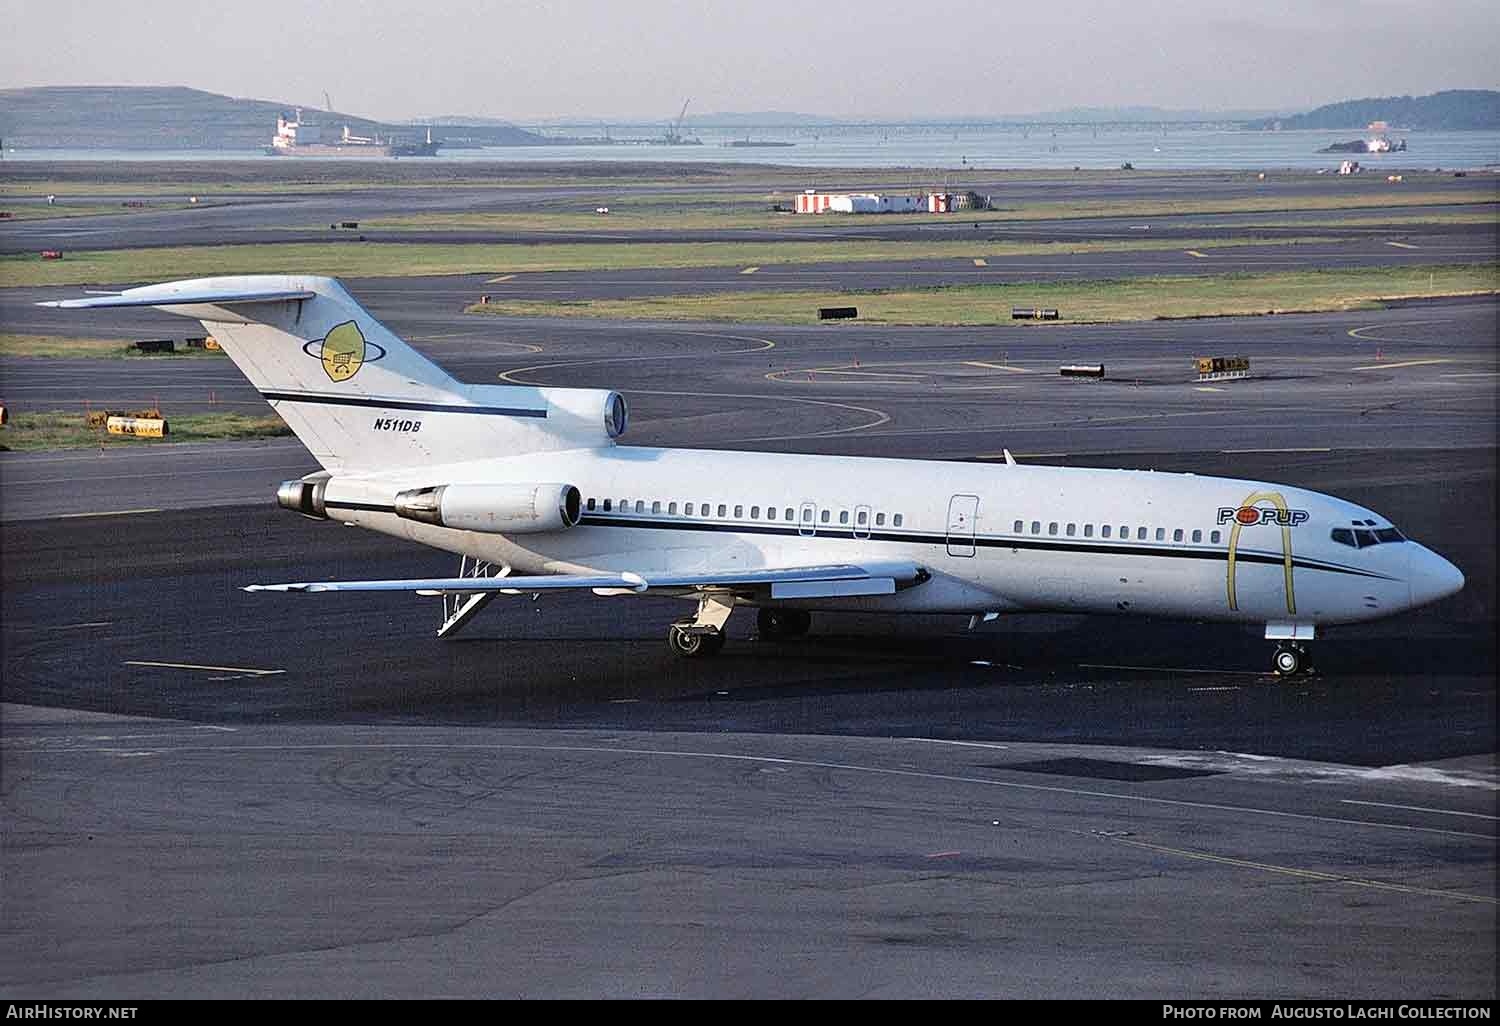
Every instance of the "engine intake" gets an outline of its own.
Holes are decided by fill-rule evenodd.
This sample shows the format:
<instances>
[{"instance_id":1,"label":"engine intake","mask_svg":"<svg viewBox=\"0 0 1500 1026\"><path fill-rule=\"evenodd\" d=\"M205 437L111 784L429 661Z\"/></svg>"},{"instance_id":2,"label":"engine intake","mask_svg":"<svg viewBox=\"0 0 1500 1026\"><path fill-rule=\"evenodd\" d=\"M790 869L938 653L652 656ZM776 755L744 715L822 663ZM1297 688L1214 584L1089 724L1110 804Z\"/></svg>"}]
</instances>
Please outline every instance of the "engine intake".
<instances>
[{"instance_id":1,"label":"engine intake","mask_svg":"<svg viewBox=\"0 0 1500 1026\"><path fill-rule=\"evenodd\" d=\"M505 534L542 533L564 530L577 525L581 517L582 500L579 490L571 484L449 484L405 490L396 495L394 507L397 516L409 520L456 529Z\"/></svg>"}]
</instances>

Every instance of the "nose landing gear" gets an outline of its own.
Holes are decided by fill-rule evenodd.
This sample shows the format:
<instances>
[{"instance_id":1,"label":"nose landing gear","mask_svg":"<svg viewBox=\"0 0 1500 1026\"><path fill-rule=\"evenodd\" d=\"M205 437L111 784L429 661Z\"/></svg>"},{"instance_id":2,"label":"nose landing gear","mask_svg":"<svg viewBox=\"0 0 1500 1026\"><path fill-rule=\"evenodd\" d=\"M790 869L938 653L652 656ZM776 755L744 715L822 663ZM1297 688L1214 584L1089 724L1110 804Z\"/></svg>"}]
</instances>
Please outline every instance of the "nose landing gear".
<instances>
[{"instance_id":1,"label":"nose landing gear","mask_svg":"<svg viewBox=\"0 0 1500 1026\"><path fill-rule=\"evenodd\" d=\"M1314 672L1306 648L1301 643L1293 641L1283 641L1278 644L1273 657L1273 669L1278 676L1283 678L1299 675L1309 675Z\"/></svg>"}]
</instances>

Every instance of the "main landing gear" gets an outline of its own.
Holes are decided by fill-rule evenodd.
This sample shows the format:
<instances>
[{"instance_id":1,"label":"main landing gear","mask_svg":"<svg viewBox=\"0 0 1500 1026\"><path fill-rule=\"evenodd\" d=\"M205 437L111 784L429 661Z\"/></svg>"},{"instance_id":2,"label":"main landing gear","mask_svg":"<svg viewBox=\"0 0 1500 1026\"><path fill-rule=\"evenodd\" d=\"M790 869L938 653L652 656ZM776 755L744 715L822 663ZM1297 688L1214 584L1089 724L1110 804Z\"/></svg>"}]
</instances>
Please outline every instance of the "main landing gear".
<instances>
[{"instance_id":1,"label":"main landing gear","mask_svg":"<svg viewBox=\"0 0 1500 1026\"><path fill-rule=\"evenodd\" d=\"M801 636L807 633L811 624L811 615L804 610L776 608L763 608L758 611L757 624L759 637L763 640L778 640Z\"/></svg>"},{"instance_id":2,"label":"main landing gear","mask_svg":"<svg viewBox=\"0 0 1500 1026\"><path fill-rule=\"evenodd\" d=\"M683 658L701 658L716 654L723 648L726 638L724 627L733 609L734 596L705 593L700 596L698 612L695 616L678 621L670 626L668 632L668 645L673 654Z\"/></svg>"},{"instance_id":3,"label":"main landing gear","mask_svg":"<svg viewBox=\"0 0 1500 1026\"><path fill-rule=\"evenodd\" d=\"M668 645L673 654L683 658L700 658L713 655L722 650L726 638L724 627L732 608L733 597L706 594L701 597L697 615L672 624L668 632ZM758 635L763 640L781 640L806 634L811 624L811 614L802 610L778 608L763 608L758 611L757 620Z\"/></svg>"}]
</instances>

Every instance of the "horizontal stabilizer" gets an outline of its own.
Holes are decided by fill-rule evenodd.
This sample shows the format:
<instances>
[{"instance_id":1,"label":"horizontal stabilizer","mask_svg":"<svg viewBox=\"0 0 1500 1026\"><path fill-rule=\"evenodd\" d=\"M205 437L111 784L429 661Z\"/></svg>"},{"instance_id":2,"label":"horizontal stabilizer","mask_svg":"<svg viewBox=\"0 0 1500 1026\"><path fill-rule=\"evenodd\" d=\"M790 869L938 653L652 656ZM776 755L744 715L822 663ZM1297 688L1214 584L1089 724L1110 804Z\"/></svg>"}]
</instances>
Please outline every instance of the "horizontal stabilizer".
<instances>
[{"instance_id":1,"label":"horizontal stabilizer","mask_svg":"<svg viewBox=\"0 0 1500 1026\"><path fill-rule=\"evenodd\" d=\"M307 300L316 294L311 291L272 287L228 289L202 285L196 282L176 282L131 289L117 294L93 295L82 298L39 302L39 306L70 309L209 305L213 306Z\"/></svg>"},{"instance_id":2,"label":"horizontal stabilizer","mask_svg":"<svg viewBox=\"0 0 1500 1026\"><path fill-rule=\"evenodd\" d=\"M772 598L806 598L861 594L889 594L898 588L927 580L927 571L912 563L879 564L867 566L847 565L751 569L695 573L632 573L479 578L475 577L296 583L245 586L246 592L311 592L402 591L430 594L512 593L567 589L644 592L648 590L770 589Z\"/></svg>"}]
</instances>

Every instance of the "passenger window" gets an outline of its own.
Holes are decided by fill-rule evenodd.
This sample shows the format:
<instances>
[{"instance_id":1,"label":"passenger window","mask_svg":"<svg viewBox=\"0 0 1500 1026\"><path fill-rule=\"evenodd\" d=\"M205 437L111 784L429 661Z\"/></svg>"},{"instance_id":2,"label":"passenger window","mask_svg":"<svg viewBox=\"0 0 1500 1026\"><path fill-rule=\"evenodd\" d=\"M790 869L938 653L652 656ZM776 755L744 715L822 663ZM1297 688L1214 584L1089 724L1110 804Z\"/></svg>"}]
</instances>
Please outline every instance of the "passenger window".
<instances>
[{"instance_id":1,"label":"passenger window","mask_svg":"<svg viewBox=\"0 0 1500 1026\"><path fill-rule=\"evenodd\" d=\"M653 514L659 514L661 511L661 503L658 499L652 502L652 510L651 510Z\"/></svg>"},{"instance_id":2,"label":"passenger window","mask_svg":"<svg viewBox=\"0 0 1500 1026\"><path fill-rule=\"evenodd\" d=\"M669 515L676 515L678 511L678 504L675 502L670 502L668 508Z\"/></svg>"},{"instance_id":3,"label":"passenger window","mask_svg":"<svg viewBox=\"0 0 1500 1026\"><path fill-rule=\"evenodd\" d=\"M711 515L711 505L706 502L700 504L700 516L707 517Z\"/></svg>"},{"instance_id":4,"label":"passenger window","mask_svg":"<svg viewBox=\"0 0 1500 1026\"><path fill-rule=\"evenodd\" d=\"M1015 520L1013 527L1013 533L1023 533L1024 525L1023 521L1019 520Z\"/></svg>"},{"instance_id":5,"label":"passenger window","mask_svg":"<svg viewBox=\"0 0 1500 1026\"><path fill-rule=\"evenodd\" d=\"M1196 544L1202 542L1202 533L1201 529L1195 529L1192 533L1191 538L1192 542Z\"/></svg>"},{"instance_id":6,"label":"passenger window","mask_svg":"<svg viewBox=\"0 0 1500 1026\"><path fill-rule=\"evenodd\" d=\"M795 510L789 507L785 509L784 519L787 521L793 521L795 518Z\"/></svg>"},{"instance_id":7,"label":"passenger window","mask_svg":"<svg viewBox=\"0 0 1500 1026\"><path fill-rule=\"evenodd\" d=\"M635 511L642 514L645 510L645 500L636 500L635 507Z\"/></svg>"},{"instance_id":8,"label":"passenger window","mask_svg":"<svg viewBox=\"0 0 1500 1026\"><path fill-rule=\"evenodd\" d=\"M718 507L718 516L722 518L727 516L727 506L724 504L720 504Z\"/></svg>"},{"instance_id":9,"label":"passenger window","mask_svg":"<svg viewBox=\"0 0 1500 1026\"><path fill-rule=\"evenodd\" d=\"M760 515L760 507L756 506L752 506L750 512L750 519L758 519Z\"/></svg>"},{"instance_id":10,"label":"passenger window","mask_svg":"<svg viewBox=\"0 0 1500 1026\"><path fill-rule=\"evenodd\" d=\"M1331 531L1331 539L1337 543L1352 547L1357 547L1354 540L1353 533L1350 529L1342 528L1336 528Z\"/></svg>"},{"instance_id":11,"label":"passenger window","mask_svg":"<svg viewBox=\"0 0 1500 1026\"><path fill-rule=\"evenodd\" d=\"M1031 533L1034 535L1040 534L1041 530L1041 526L1039 521L1033 521L1031 524Z\"/></svg>"},{"instance_id":12,"label":"passenger window","mask_svg":"<svg viewBox=\"0 0 1500 1026\"><path fill-rule=\"evenodd\" d=\"M1121 526L1119 529L1119 538L1123 540L1128 540L1130 534L1128 526Z\"/></svg>"},{"instance_id":13,"label":"passenger window","mask_svg":"<svg viewBox=\"0 0 1500 1026\"><path fill-rule=\"evenodd\" d=\"M1101 526L1101 536L1104 538L1111 538L1112 526L1107 524Z\"/></svg>"},{"instance_id":14,"label":"passenger window","mask_svg":"<svg viewBox=\"0 0 1500 1026\"><path fill-rule=\"evenodd\" d=\"M736 505L734 508L734 517L737 519L743 519L743 505Z\"/></svg>"},{"instance_id":15,"label":"passenger window","mask_svg":"<svg viewBox=\"0 0 1500 1026\"><path fill-rule=\"evenodd\" d=\"M820 522L826 524L831 522L831 511L827 509L823 509L820 514Z\"/></svg>"},{"instance_id":16,"label":"passenger window","mask_svg":"<svg viewBox=\"0 0 1500 1026\"><path fill-rule=\"evenodd\" d=\"M860 526L866 526L868 523L868 512L866 511L862 510L857 513L857 524Z\"/></svg>"},{"instance_id":17,"label":"passenger window","mask_svg":"<svg viewBox=\"0 0 1500 1026\"><path fill-rule=\"evenodd\" d=\"M1147 536L1147 527L1139 527L1137 530L1137 540L1146 540Z\"/></svg>"},{"instance_id":18,"label":"passenger window","mask_svg":"<svg viewBox=\"0 0 1500 1026\"><path fill-rule=\"evenodd\" d=\"M611 512L611 499L604 499L602 506L604 512Z\"/></svg>"},{"instance_id":19,"label":"passenger window","mask_svg":"<svg viewBox=\"0 0 1500 1026\"><path fill-rule=\"evenodd\" d=\"M886 517L885 513L881 512L876 515L876 526L884 526Z\"/></svg>"},{"instance_id":20,"label":"passenger window","mask_svg":"<svg viewBox=\"0 0 1500 1026\"><path fill-rule=\"evenodd\" d=\"M1210 542L1216 544L1221 541L1221 531L1215 530L1210 533Z\"/></svg>"},{"instance_id":21,"label":"passenger window","mask_svg":"<svg viewBox=\"0 0 1500 1026\"><path fill-rule=\"evenodd\" d=\"M898 527L902 526L903 520L903 514L898 513L893 516L893 526Z\"/></svg>"},{"instance_id":22,"label":"passenger window","mask_svg":"<svg viewBox=\"0 0 1500 1026\"><path fill-rule=\"evenodd\" d=\"M1084 526L1083 535L1086 538L1091 538L1093 535L1093 524L1087 524Z\"/></svg>"},{"instance_id":23,"label":"passenger window","mask_svg":"<svg viewBox=\"0 0 1500 1026\"><path fill-rule=\"evenodd\" d=\"M689 516L693 515L694 511L694 503L686 503L684 506L684 515Z\"/></svg>"},{"instance_id":24,"label":"passenger window","mask_svg":"<svg viewBox=\"0 0 1500 1026\"><path fill-rule=\"evenodd\" d=\"M1184 538L1184 533L1182 529L1175 529L1173 533L1173 542L1182 542Z\"/></svg>"},{"instance_id":25,"label":"passenger window","mask_svg":"<svg viewBox=\"0 0 1500 1026\"><path fill-rule=\"evenodd\" d=\"M594 498L589 498L587 501L586 507L588 511L594 511L596 503Z\"/></svg>"},{"instance_id":26,"label":"passenger window","mask_svg":"<svg viewBox=\"0 0 1500 1026\"><path fill-rule=\"evenodd\" d=\"M849 512L846 510L840 512L839 523L845 525L849 523Z\"/></svg>"},{"instance_id":27,"label":"passenger window","mask_svg":"<svg viewBox=\"0 0 1500 1026\"><path fill-rule=\"evenodd\" d=\"M802 522L811 523L813 519L813 510L810 508L802 510Z\"/></svg>"},{"instance_id":28,"label":"passenger window","mask_svg":"<svg viewBox=\"0 0 1500 1026\"><path fill-rule=\"evenodd\" d=\"M1053 536L1057 535L1059 526L1057 522L1050 522L1048 526L1048 534Z\"/></svg>"},{"instance_id":29,"label":"passenger window","mask_svg":"<svg viewBox=\"0 0 1500 1026\"><path fill-rule=\"evenodd\" d=\"M1076 525L1073 523L1068 523L1066 527L1066 534L1069 538L1075 536Z\"/></svg>"},{"instance_id":30,"label":"passenger window","mask_svg":"<svg viewBox=\"0 0 1500 1026\"><path fill-rule=\"evenodd\" d=\"M1165 540L1165 528L1157 528L1155 532L1155 541L1161 541Z\"/></svg>"}]
</instances>

